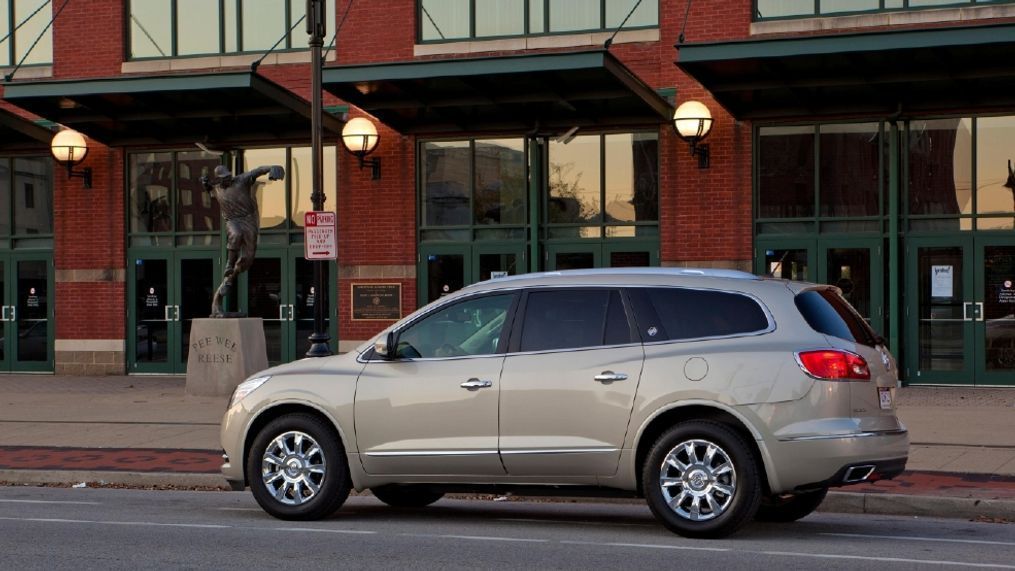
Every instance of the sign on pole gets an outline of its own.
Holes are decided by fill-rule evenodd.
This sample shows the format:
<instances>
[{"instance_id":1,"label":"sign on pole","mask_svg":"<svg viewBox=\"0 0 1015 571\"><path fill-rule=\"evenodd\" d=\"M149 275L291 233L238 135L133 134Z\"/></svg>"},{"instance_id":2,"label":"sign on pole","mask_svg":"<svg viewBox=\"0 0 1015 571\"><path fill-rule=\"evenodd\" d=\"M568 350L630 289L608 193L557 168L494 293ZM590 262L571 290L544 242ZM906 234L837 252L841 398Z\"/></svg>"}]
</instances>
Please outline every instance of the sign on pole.
<instances>
[{"instance_id":1,"label":"sign on pole","mask_svg":"<svg viewBox=\"0 0 1015 571\"><path fill-rule=\"evenodd\" d=\"M305 212L304 228L305 258L309 260L335 260L337 256L337 240L336 217L335 212L315 211Z\"/></svg>"}]
</instances>

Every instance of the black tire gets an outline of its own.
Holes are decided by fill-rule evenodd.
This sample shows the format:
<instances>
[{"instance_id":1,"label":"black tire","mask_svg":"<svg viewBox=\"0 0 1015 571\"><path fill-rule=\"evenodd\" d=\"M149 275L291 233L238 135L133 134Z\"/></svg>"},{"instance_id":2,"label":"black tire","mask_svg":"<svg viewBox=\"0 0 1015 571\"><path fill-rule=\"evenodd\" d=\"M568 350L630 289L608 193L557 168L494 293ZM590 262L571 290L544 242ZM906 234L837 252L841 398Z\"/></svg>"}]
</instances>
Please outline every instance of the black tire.
<instances>
[{"instance_id":1,"label":"black tire","mask_svg":"<svg viewBox=\"0 0 1015 571\"><path fill-rule=\"evenodd\" d=\"M419 508L427 506L441 499L445 493L433 490L424 485L402 485L396 484L372 488L371 493L378 499L389 506L403 508Z\"/></svg>"},{"instance_id":2,"label":"black tire","mask_svg":"<svg viewBox=\"0 0 1015 571\"><path fill-rule=\"evenodd\" d=\"M654 514L668 529L682 536L694 538L722 538L732 534L755 517L761 498L761 484L758 466L751 449L741 436L729 427L713 421L695 420L678 424L660 436L647 455L642 472L642 483L647 503ZM664 485L661 477L666 477L670 483ZM712 456L708 457L708 450L712 450ZM688 452L693 449L693 458Z\"/></svg>"},{"instance_id":3,"label":"black tire","mask_svg":"<svg viewBox=\"0 0 1015 571\"><path fill-rule=\"evenodd\" d=\"M297 413L282 416L268 423L256 436L246 459L246 475L254 497L260 506L271 515L282 520L315 520L331 515L344 503L350 492L350 477L344 449L334 427L317 417L308 414Z\"/></svg>"},{"instance_id":4,"label":"black tire","mask_svg":"<svg viewBox=\"0 0 1015 571\"><path fill-rule=\"evenodd\" d=\"M827 488L819 490L797 494L787 498L771 497L763 499L755 517L756 521L788 523L801 519L816 510L824 500L828 492Z\"/></svg>"}]
</instances>

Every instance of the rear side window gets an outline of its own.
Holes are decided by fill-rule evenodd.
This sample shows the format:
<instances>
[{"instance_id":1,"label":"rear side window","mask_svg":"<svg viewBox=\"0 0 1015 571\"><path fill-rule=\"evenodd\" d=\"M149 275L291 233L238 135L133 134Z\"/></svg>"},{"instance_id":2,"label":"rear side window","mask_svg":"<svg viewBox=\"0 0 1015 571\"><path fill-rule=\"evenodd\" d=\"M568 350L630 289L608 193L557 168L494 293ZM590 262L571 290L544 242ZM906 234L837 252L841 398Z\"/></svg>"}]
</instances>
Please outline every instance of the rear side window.
<instances>
[{"instance_id":1,"label":"rear side window","mask_svg":"<svg viewBox=\"0 0 1015 571\"><path fill-rule=\"evenodd\" d=\"M877 336L866 322L841 296L831 289L822 289L818 290L809 290L796 295L795 304L807 322L814 330L827 335L844 339L872 347L877 344Z\"/></svg>"},{"instance_id":2,"label":"rear side window","mask_svg":"<svg viewBox=\"0 0 1015 571\"><path fill-rule=\"evenodd\" d=\"M642 339L646 342L728 336L754 333L767 330L769 326L768 316L756 300L742 294L710 290L701 290L681 288L638 288L631 291Z\"/></svg>"},{"instance_id":3,"label":"rear side window","mask_svg":"<svg viewBox=\"0 0 1015 571\"><path fill-rule=\"evenodd\" d=\"M630 328L619 293L614 290L567 290L535 291L528 294L526 302L519 350L525 352L622 344L631 343Z\"/></svg>"}]
</instances>

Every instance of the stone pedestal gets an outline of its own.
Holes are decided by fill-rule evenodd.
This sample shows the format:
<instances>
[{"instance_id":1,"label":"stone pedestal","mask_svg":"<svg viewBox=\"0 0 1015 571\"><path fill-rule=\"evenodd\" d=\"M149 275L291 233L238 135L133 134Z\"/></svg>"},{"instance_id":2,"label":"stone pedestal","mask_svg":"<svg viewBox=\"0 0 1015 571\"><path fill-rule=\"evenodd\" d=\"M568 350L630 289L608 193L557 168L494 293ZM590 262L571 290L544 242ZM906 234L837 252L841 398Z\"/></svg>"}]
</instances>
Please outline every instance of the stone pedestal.
<instances>
[{"instance_id":1,"label":"stone pedestal","mask_svg":"<svg viewBox=\"0 0 1015 571\"><path fill-rule=\"evenodd\" d=\"M237 385L251 375L268 367L262 318L204 318L192 320L187 371L186 394L205 396L230 395Z\"/></svg>"}]
</instances>

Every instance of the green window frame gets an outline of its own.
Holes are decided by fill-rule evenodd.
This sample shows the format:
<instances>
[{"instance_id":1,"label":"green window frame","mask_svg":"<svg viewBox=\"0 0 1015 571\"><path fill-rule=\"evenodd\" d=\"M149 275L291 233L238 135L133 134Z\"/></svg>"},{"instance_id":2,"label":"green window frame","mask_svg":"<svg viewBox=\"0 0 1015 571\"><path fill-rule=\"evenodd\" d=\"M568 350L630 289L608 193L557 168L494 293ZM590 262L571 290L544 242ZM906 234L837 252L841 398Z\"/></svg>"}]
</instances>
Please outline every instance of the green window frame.
<instances>
[{"instance_id":1,"label":"green window frame","mask_svg":"<svg viewBox=\"0 0 1015 571\"><path fill-rule=\"evenodd\" d=\"M824 17L868 13L910 11L939 8L958 8L979 5L1013 3L1015 0L754 0L752 13L754 21L763 21L815 17Z\"/></svg>"},{"instance_id":2,"label":"green window frame","mask_svg":"<svg viewBox=\"0 0 1015 571\"><path fill-rule=\"evenodd\" d=\"M137 60L264 52L284 36L276 51L296 51L308 49L308 37L302 24L287 32L305 14L305 0L125 0L128 36L126 47L128 60ZM335 0L326 0L326 28L329 33L335 33Z\"/></svg>"},{"instance_id":3,"label":"green window frame","mask_svg":"<svg viewBox=\"0 0 1015 571\"><path fill-rule=\"evenodd\" d=\"M884 231L887 208L887 139L889 129L883 121L858 122L756 125L754 131L754 235L847 234L880 234ZM864 171L873 177L866 195L847 197L839 204L832 199L841 193L834 191L834 170L855 172L843 163L843 155L834 149L822 150L824 137L855 131L864 134L864 139L873 130L876 137L867 150L877 164L875 168ZM766 162L765 136L782 134L806 137L811 143L788 149L775 149L776 161L783 161L782 170L794 179L791 184L783 182L779 187L765 188L769 180L778 180L778 176L770 176L768 171L780 169ZM782 215L772 215L773 209L781 204L795 209ZM777 203L766 203L766 193L782 200ZM789 196L791 186L797 189L796 196Z\"/></svg>"},{"instance_id":4,"label":"green window frame","mask_svg":"<svg viewBox=\"0 0 1015 571\"><path fill-rule=\"evenodd\" d=\"M51 248L53 243L53 206L54 196L53 185L54 181L53 160L47 156L27 156L0 157L0 248L23 247L34 247Z\"/></svg>"},{"instance_id":5,"label":"green window frame","mask_svg":"<svg viewBox=\"0 0 1015 571\"><path fill-rule=\"evenodd\" d=\"M4 38L0 43L0 68L17 65L28 52L23 65L51 65L53 60L52 51L52 27L47 27L52 18L52 4L50 0L0 0L0 38Z\"/></svg>"},{"instance_id":6,"label":"green window frame","mask_svg":"<svg viewBox=\"0 0 1015 571\"><path fill-rule=\"evenodd\" d=\"M470 40L613 31L622 23L639 0L416 0L417 39L418 43L438 43ZM642 0L622 29L651 29L659 27L659 0Z\"/></svg>"}]
</instances>

